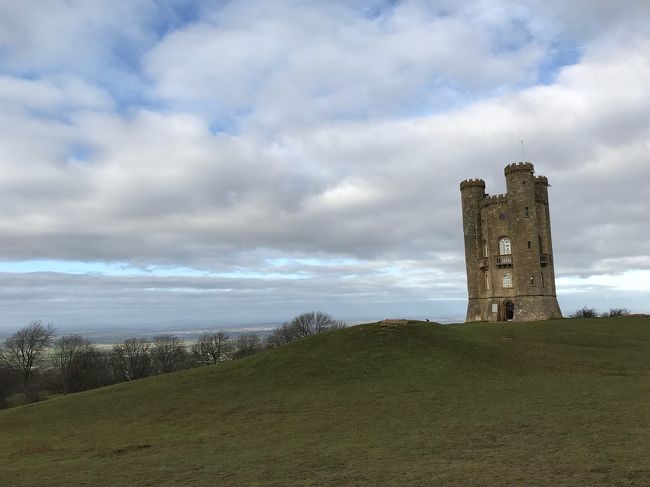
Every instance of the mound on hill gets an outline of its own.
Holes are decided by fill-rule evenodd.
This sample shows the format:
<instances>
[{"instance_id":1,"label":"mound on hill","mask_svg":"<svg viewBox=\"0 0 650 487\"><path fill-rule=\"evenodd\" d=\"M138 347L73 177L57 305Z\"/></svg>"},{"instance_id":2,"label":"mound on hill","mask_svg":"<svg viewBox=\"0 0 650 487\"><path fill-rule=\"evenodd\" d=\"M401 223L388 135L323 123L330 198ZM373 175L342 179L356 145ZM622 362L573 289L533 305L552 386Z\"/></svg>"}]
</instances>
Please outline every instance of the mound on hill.
<instances>
[{"instance_id":1,"label":"mound on hill","mask_svg":"<svg viewBox=\"0 0 650 487\"><path fill-rule=\"evenodd\" d=\"M650 320L642 318L607 319L443 326L427 323L362 325L311 337L282 348L230 363L196 369L121 384L0 412L0 485L425 485L650 485Z\"/></svg>"}]
</instances>

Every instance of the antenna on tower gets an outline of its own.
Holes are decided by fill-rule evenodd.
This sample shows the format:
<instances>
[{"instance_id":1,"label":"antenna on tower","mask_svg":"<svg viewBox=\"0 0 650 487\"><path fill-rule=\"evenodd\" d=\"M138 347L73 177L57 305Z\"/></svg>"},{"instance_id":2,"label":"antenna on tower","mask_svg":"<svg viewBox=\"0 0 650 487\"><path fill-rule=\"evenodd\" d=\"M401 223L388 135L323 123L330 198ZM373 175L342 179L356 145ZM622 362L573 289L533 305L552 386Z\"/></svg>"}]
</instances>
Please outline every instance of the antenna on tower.
<instances>
[{"instance_id":1,"label":"antenna on tower","mask_svg":"<svg viewBox=\"0 0 650 487\"><path fill-rule=\"evenodd\" d=\"M524 141L522 138L521 142L522 154L522 161L525 161L526 159L524 145Z\"/></svg>"}]
</instances>

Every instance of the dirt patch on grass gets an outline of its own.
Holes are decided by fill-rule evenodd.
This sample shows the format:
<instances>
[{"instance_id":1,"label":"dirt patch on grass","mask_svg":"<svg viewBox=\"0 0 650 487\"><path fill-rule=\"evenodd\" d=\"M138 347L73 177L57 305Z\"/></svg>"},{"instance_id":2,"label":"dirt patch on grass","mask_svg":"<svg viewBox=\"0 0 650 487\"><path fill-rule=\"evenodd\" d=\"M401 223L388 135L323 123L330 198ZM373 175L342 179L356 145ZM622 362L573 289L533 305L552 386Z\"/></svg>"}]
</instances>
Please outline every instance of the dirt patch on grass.
<instances>
[{"instance_id":1,"label":"dirt patch on grass","mask_svg":"<svg viewBox=\"0 0 650 487\"><path fill-rule=\"evenodd\" d=\"M120 448L109 450L111 451L106 451L97 455L97 457L119 456L151 448L153 446L150 444L138 444L134 445L128 445Z\"/></svg>"},{"instance_id":2,"label":"dirt patch on grass","mask_svg":"<svg viewBox=\"0 0 650 487\"><path fill-rule=\"evenodd\" d=\"M382 327L394 327L410 325L417 323L417 321L415 320L397 319L387 319L380 321L379 324Z\"/></svg>"},{"instance_id":3,"label":"dirt patch on grass","mask_svg":"<svg viewBox=\"0 0 650 487\"><path fill-rule=\"evenodd\" d=\"M52 448L47 444L41 443L43 444L31 444L23 447L16 451L15 455L35 455L47 453L52 451Z\"/></svg>"}]
</instances>

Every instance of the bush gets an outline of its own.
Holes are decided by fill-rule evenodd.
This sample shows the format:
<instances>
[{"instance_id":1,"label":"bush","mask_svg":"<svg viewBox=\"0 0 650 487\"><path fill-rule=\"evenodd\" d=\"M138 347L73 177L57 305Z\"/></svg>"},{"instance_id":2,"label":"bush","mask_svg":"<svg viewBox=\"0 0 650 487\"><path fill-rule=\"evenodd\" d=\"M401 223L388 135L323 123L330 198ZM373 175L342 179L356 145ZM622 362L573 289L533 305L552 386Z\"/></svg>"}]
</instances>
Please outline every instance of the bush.
<instances>
[{"instance_id":1,"label":"bush","mask_svg":"<svg viewBox=\"0 0 650 487\"><path fill-rule=\"evenodd\" d=\"M630 311L628 309L624 308L612 308L607 312L602 313L602 317L608 318L618 317L622 317L630 315Z\"/></svg>"},{"instance_id":2,"label":"bush","mask_svg":"<svg viewBox=\"0 0 650 487\"><path fill-rule=\"evenodd\" d=\"M20 380L18 374L13 369L6 367L0 365L0 409L6 406L5 402L8 397L19 390L19 386Z\"/></svg>"},{"instance_id":3,"label":"bush","mask_svg":"<svg viewBox=\"0 0 650 487\"><path fill-rule=\"evenodd\" d=\"M570 318L597 318L598 316L598 311L593 308L584 307L580 309L569 315Z\"/></svg>"}]
</instances>

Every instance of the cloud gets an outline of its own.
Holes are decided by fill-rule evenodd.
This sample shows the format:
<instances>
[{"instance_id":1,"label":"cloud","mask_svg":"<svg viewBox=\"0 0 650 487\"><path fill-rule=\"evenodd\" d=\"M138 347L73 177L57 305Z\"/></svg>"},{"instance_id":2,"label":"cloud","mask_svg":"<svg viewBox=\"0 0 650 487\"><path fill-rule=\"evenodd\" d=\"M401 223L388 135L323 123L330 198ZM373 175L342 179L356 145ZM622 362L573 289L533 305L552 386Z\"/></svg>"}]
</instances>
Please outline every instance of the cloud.
<instances>
[{"instance_id":1,"label":"cloud","mask_svg":"<svg viewBox=\"0 0 650 487\"><path fill-rule=\"evenodd\" d=\"M378 10L375 17L342 2L307 4L292 2L257 3L253 9L250 3L233 2L218 10L218 14L169 35L148 54L144 65L159 97L173 107L201 112L208 118L238 118L244 123L269 129L287 124L322 123L323 119L352 119L427 111L459 98L462 91L487 91L536 79L536 64L544 54L544 47L522 33L513 33L521 24L501 10L498 29L493 18L487 23L470 11L457 11L450 15L440 15L417 2L406 2ZM475 76L474 67L481 64L481 76Z\"/></svg>"},{"instance_id":2,"label":"cloud","mask_svg":"<svg viewBox=\"0 0 650 487\"><path fill-rule=\"evenodd\" d=\"M230 326L264 322L280 322L313 306L339 315L345 314L347 319L379 319L400 308L411 317L427 316L441 320L455 317L454 305L457 299L455 286L446 281L450 278L432 270L413 267L411 277L415 282L407 283L396 280L392 267L381 261L370 264L329 266L315 264L284 267L281 272L300 270L302 274L299 278L265 272L250 276L231 276L208 275L203 276L153 275L109 276L88 274L36 273L1 273L0 301L7 312L1 325L16 324L39 318L60 324L88 329L94 326L114 323L149 324L196 324ZM432 288L436 290L438 300L434 303L429 301ZM409 309L418 301L425 304L419 309Z\"/></svg>"},{"instance_id":3,"label":"cloud","mask_svg":"<svg viewBox=\"0 0 650 487\"><path fill-rule=\"evenodd\" d=\"M117 8L104 1L92 6L62 1L38 10L11 4L0 7L0 197L0 260L18 262L44 260L96 263L102 275L70 277L70 273L12 273L5 292L22 311L4 319L9 323L37 309L70 323L101 307L101 320L172 316L236 315L240 307L277 317L318 305L357 316L384 303L386 312L405 305L416 314L440 298L439 309L462 317L465 291L459 180L482 176L490 193L504 192L503 166L522 157L520 139L539 173L549 176L556 274L599 292L610 278L614 292L624 292L615 275L649 270L645 218L649 191L650 122L645 111L650 102L650 51L647 2L629 2L613 11L609 2L589 2L590 16L578 16L557 2L513 2L493 0L460 5L456 2L239 2L138 2ZM112 265L134 270L132 278L110 271ZM169 269L168 280L148 271L153 268ZM110 302L120 303L125 311L111 313ZM204 275L187 277L180 268ZM38 306L27 308L31 293ZM606 275L595 284L590 275Z\"/></svg>"}]
</instances>

